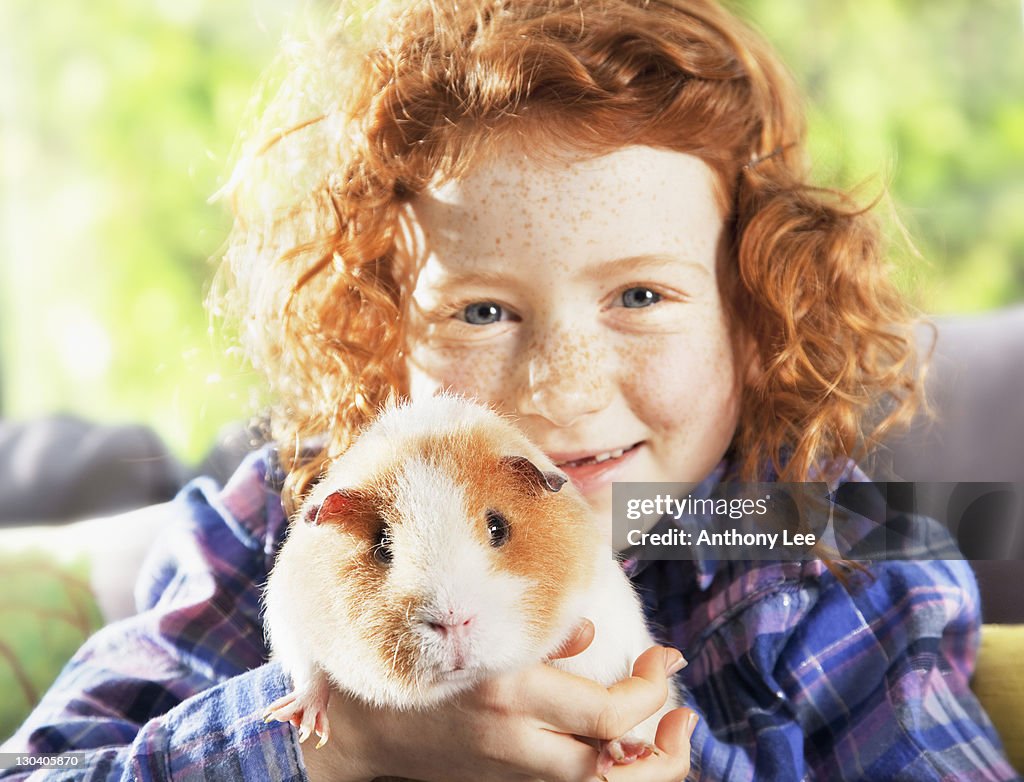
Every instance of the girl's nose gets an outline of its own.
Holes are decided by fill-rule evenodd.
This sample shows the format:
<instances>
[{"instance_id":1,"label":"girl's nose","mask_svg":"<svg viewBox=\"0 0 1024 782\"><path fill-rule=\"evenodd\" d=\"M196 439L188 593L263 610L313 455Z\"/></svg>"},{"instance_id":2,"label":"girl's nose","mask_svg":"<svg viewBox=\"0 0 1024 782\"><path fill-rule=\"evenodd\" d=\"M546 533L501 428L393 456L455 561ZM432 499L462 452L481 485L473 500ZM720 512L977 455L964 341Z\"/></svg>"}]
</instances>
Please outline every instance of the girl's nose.
<instances>
[{"instance_id":1,"label":"girl's nose","mask_svg":"<svg viewBox=\"0 0 1024 782\"><path fill-rule=\"evenodd\" d=\"M613 390L612 373L607 365L607 358L600 349L597 340L588 342L582 335L566 336L550 339L532 349L523 362L525 370L516 407L520 415L537 415L560 427L568 427L584 416L600 411L609 405Z\"/></svg>"}]
</instances>

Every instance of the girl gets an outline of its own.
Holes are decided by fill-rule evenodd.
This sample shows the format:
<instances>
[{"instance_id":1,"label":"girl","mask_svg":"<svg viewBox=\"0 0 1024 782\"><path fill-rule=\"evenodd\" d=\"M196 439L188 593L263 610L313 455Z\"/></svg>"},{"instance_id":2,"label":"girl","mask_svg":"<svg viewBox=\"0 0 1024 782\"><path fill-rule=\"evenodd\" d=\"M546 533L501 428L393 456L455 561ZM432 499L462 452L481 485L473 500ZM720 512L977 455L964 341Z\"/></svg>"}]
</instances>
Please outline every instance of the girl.
<instances>
[{"instance_id":1,"label":"girl","mask_svg":"<svg viewBox=\"0 0 1024 782\"><path fill-rule=\"evenodd\" d=\"M431 780L593 779L596 752L573 736L614 739L662 706L666 679L683 665L674 649L651 649L637 660L632 678L607 691L543 665L501 676L430 712L395 713L332 697L332 741L319 752L298 741L292 725L261 723L260 710L290 688L276 665L265 664L258 594L285 533L287 513L392 392L418 398L449 388L507 411L585 493L597 523L608 523L612 481L718 481L726 477L859 480L851 458L911 411L918 393L906 311L884 274L877 228L847 197L808 185L803 167L803 122L790 83L766 45L720 7L707 0L438 0L405 4L339 23L325 46L302 51L267 119L277 131L245 158L231 187L238 220L226 258L224 300L240 320L246 347L274 390L277 451L254 454L222 491L201 479L180 494L181 525L167 531L146 564L138 616L99 633L82 649L7 750L50 752L80 749L94 778L364 780L387 774ZM711 562L633 565L652 624L690 661L680 676L690 703L662 719L656 756L610 771L611 780L738 779L1012 779L994 732L968 689L979 624L975 584L965 562L887 562L843 579L843 563ZM566 655L586 647L586 624Z\"/></svg>"}]
</instances>

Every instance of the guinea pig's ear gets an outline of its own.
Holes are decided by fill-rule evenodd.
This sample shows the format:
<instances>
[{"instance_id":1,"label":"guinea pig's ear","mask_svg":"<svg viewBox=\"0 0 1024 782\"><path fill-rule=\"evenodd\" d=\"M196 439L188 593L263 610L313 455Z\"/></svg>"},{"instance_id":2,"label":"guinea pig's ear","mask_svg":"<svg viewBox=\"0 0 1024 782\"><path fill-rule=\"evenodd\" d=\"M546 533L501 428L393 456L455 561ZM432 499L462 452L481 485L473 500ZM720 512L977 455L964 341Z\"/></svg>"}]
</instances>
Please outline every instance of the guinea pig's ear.
<instances>
[{"instance_id":1,"label":"guinea pig's ear","mask_svg":"<svg viewBox=\"0 0 1024 782\"><path fill-rule=\"evenodd\" d=\"M542 487L551 492L558 492L568 479L562 473L555 471L543 471L527 458L522 456L506 456L501 459L502 466L521 476L533 486Z\"/></svg>"},{"instance_id":2,"label":"guinea pig's ear","mask_svg":"<svg viewBox=\"0 0 1024 782\"><path fill-rule=\"evenodd\" d=\"M365 498L359 492L351 490L340 490L328 495L320 505L311 505L305 513L304 519L308 524L317 525L328 523L336 523L352 512Z\"/></svg>"}]
</instances>

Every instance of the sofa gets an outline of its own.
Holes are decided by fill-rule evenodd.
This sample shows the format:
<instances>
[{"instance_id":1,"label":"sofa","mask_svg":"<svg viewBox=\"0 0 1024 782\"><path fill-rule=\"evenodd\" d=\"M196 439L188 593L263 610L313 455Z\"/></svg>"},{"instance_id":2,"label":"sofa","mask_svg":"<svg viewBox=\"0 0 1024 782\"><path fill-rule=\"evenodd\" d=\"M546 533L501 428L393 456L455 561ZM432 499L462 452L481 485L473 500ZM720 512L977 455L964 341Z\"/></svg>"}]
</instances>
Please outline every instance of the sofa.
<instances>
[{"instance_id":1,"label":"sofa","mask_svg":"<svg viewBox=\"0 0 1024 782\"><path fill-rule=\"evenodd\" d=\"M921 328L921 345L932 354L928 384L936 415L919 417L910 430L887 443L869 462L874 479L925 482L987 482L1010 498L997 551L972 561L978 575L985 625L974 687L1001 734L1013 764L1024 771L1024 651L1024 501L1019 497L1024 481L1024 305L988 314L937 320L935 329ZM62 664L94 629L134 612L133 584L151 542L170 517L166 500L189 474L145 434L132 431L134 447L161 454L163 470L148 463L132 489L111 493L109 515L66 524L66 515L76 511L68 496L48 497L45 504L63 513L0 529L0 573L8 598L0 606L0 692L9 693L0 703L0 740L8 736L57 674ZM121 444L107 450L78 444L91 481L69 473L65 487L87 486L88 512L103 512L104 497L94 490L96 482L112 482L99 463L113 453L106 469L139 468L138 456ZM256 439L242 427L232 429L205 465L222 478L230 473ZM21 443L9 427L6 440L0 428L0 456L23 472L30 456L45 466L38 442ZM13 495L32 482L0 481L0 508L38 510L40 504ZM53 474L47 476L48 492L60 494ZM68 446L50 443L54 453L68 453ZM123 512L125 503L148 506ZM77 431L73 423L63 431Z\"/></svg>"}]
</instances>

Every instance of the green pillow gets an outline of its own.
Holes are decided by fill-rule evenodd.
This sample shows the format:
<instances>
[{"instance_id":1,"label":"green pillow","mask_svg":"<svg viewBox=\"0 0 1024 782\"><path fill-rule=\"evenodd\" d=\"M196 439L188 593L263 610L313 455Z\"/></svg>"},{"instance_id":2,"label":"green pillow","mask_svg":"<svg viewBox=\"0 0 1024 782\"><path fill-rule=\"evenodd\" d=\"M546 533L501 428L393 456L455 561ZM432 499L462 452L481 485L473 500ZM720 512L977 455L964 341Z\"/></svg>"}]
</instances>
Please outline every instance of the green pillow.
<instances>
[{"instance_id":1,"label":"green pillow","mask_svg":"<svg viewBox=\"0 0 1024 782\"><path fill-rule=\"evenodd\" d=\"M76 650L104 621L90 583L90 559L84 554L71 561L59 561L43 551L23 551L13 554L0 554L0 583L4 584L0 604L0 691L5 695L0 700L0 738L9 737L22 722Z\"/></svg>"},{"instance_id":2,"label":"green pillow","mask_svg":"<svg viewBox=\"0 0 1024 782\"><path fill-rule=\"evenodd\" d=\"M147 551L162 528L168 523L174 510L170 504L152 506L123 514L62 525L38 525L0 529L0 738L2 742L15 731L81 644L100 626L134 613L134 585Z\"/></svg>"}]
</instances>

